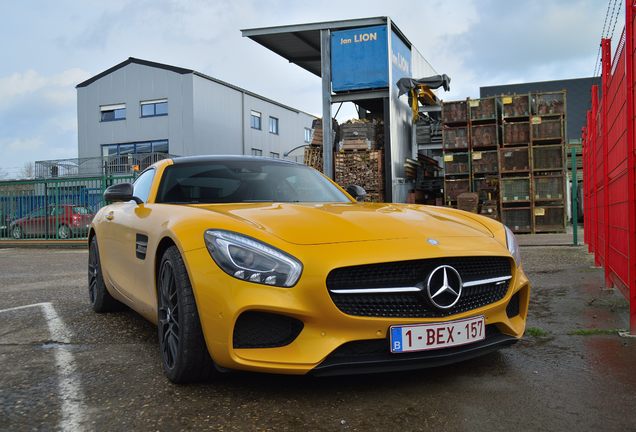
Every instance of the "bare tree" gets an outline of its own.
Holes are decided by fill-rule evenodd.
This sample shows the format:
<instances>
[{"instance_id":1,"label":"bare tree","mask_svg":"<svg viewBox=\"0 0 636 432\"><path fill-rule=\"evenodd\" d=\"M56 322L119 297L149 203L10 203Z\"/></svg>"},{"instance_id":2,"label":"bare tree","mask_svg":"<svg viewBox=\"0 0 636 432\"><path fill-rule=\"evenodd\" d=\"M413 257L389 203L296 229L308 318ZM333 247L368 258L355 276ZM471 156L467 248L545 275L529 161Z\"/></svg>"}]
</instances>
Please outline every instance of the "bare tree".
<instances>
[{"instance_id":1,"label":"bare tree","mask_svg":"<svg viewBox=\"0 0 636 432\"><path fill-rule=\"evenodd\" d=\"M33 162L26 162L23 167L21 172L21 176L24 178L34 178L35 174L35 167Z\"/></svg>"}]
</instances>

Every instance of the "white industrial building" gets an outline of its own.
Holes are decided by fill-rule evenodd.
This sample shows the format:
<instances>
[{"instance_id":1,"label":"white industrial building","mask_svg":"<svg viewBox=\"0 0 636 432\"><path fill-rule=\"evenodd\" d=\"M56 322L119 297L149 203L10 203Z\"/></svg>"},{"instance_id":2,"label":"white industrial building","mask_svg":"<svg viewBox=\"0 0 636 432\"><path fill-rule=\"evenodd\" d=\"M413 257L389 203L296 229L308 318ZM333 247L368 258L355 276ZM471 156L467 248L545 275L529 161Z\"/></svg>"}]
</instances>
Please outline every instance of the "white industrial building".
<instances>
[{"instance_id":1,"label":"white industrial building","mask_svg":"<svg viewBox=\"0 0 636 432\"><path fill-rule=\"evenodd\" d=\"M193 70L132 58L125 61L77 85L78 117L78 155L80 159L122 156L155 152L184 156L207 154L238 154L282 157L284 153L311 140L311 129L314 116ZM293 155L303 154L300 150Z\"/></svg>"}]
</instances>

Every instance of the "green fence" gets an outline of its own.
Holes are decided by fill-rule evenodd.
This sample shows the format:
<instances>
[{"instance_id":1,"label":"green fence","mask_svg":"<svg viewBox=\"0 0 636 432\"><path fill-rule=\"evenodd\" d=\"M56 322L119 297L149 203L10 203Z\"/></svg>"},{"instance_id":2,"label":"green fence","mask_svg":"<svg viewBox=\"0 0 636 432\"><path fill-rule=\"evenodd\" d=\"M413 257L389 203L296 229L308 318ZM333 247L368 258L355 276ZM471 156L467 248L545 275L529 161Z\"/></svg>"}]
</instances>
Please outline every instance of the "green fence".
<instances>
[{"instance_id":1,"label":"green fence","mask_svg":"<svg viewBox=\"0 0 636 432\"><path fill-rule=\"evenodd\" d=\"M95 213L104 205L103 192L111 184L134 181L134 176L111 176L5 181L0 182L0 239L6 240L37 239L49 239L68 240L86 238L91 220Z\"/></svg>"}]
</instances>

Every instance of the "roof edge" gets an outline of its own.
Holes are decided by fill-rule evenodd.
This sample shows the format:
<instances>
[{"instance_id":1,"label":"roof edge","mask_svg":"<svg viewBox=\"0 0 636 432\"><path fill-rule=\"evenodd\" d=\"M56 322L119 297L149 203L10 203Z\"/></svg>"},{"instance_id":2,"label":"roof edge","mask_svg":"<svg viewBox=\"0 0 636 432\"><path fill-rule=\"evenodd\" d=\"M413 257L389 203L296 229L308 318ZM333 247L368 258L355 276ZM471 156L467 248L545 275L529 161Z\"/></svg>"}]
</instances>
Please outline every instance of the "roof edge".
<instances>
[{"instance_id":1,"label":"roof edge","mask_svg":"<svg viewBox=\"0 0 636 432\"><path fill-rule=\"evenodd\" d=\"M76 85L76 88L80 88L85 87L107 75L132 63L171 71L180 74L184 74L193 73L193 70L174 66L162 63L154 62L133 57L129 57L128 59L96 75Z\"/></svg>"},{"instance_id":2,"label":"roof edge","mask_svg":"<svg viewBox=\"0 0 636 432\"><path fill-rule=\"evenodd\" d=\"M305 31L310 30L333 29L347 28L381 24L386 24L388 21L388 16L380 16L376 17L362 18L344 20L339 20L302 24L285 25L246 29L241 29L242 37L248 37L279 33L287 31Z\"/></svg>"}]
</instances>

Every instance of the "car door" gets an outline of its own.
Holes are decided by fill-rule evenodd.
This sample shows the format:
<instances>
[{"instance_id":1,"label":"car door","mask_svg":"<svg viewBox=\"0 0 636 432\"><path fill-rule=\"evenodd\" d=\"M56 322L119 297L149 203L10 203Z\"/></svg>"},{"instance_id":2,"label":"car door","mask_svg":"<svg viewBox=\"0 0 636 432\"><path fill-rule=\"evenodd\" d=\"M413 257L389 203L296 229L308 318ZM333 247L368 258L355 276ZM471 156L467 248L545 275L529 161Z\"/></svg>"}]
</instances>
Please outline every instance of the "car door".
<instances>
[{"instance_id":1,"label":"car door","mask_svg":"<svg viewBox=\"0 0 636 432\"><path fill-rule=\"evenodd\" d=\"M149 238L150 217L152 213L152 207L130 201L113 205L111 210L105 215L106 221L105 241L108 249L109 273L112 280L120 292L134 303L145 308L154 306L154 284L148 284L143 275L147 274L147 266L153 267L153 263L146 259L146 254ZM134 195L146 203L155 173L154 168L145 171L138 177L134 184Z\"/></svg>"},{"instance_id":2,"label":"car door","mask_svg":"<svg viewBox=\"0 0 636 432\"><path fill-rule=\"evenodd\" d=\"M46 233L46 218L49 208L45 207L37 209L28 215L24 224L25 228L24 231L26 235L32 235L41 236Z\"/></svg>"}]
</instances>

